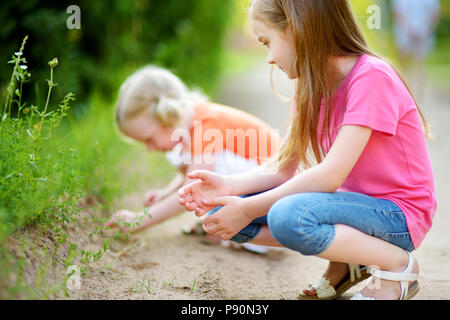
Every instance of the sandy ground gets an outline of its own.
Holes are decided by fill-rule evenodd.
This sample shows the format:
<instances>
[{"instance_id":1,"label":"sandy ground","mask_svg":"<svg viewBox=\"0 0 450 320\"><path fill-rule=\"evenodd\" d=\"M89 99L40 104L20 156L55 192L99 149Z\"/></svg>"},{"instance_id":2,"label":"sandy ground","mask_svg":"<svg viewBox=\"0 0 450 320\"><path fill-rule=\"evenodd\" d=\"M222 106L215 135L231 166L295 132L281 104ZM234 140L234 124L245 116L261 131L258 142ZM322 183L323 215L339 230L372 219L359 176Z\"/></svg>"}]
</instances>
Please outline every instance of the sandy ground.
<instances>
[{"instance_id":1,"label":"sandy ground","mask_svg":"<svg viewBox=\"0 0 450 320\"><path fill-rule=\"evenodd\" d=\"M92 264L81 281L81 289L70 291L70 299L262 299L296 299L301 288L307 284L318 280L328 262L315 257L306 257L287 249L271 252L267 255L259 255L245 251L203 244L199 237L182 235L182 228L197 221L191 214L186 213L131 238L127 243L113 242L111 249L99 262ZM447 270L450 259L450 240L448 233L450 226L449 198L450 190L450 170L447 164L450 157L450 145L446 139L450 134L450 94L442 90L438 91L429 89L422 108L433 124L436 140L429 144L436 177L436 186L439 207L434 220L434 225L422 246L414 253L420 264L420 292L415 299L448 299L450 295L450 276ZM240 107L259 116L274 127L282 130L289 114L289 104L280 102L273 94L269 82L269 69L262 63L246 74L230 76L224 80L219 102ZM123 206L141 201L140 194L133 194L119 204ZM84 244L95 249L100 247L103 239L95 238ZM341 299L347 299L364 286L364 282L345 293ZM277 77L277 84L281 87L289 85L283 77ZM73 230L74 235L80 235L80 231Z\"/></svg>"}]
</instances>

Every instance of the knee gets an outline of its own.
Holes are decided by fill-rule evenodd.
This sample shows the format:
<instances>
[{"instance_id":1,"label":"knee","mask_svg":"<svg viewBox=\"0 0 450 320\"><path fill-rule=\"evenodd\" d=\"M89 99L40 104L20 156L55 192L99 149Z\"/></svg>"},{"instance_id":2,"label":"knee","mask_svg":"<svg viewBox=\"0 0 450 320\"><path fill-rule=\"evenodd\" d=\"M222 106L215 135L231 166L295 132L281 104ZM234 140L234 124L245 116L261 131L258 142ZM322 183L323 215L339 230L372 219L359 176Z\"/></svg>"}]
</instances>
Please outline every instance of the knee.
<instances>
[{"instance_id":1,"label":"knee","mask_svg":"<svg viewBox=\"0 0 450 320\"><path fill-rule=\"evenodd\" d=\"M270 230L275 239L282 244L285 245L286 235L287 230L291 228L296 222L291 220L293 220L293 215L288 213L291 213L294 209L290 200L289 202L289 197L286 197L279 200L273 204L269 211L267 219Z\"/></svg>"},{"instance_id":2,"label":"knee","mask_svg":"<svg viewBox=\"0 0 450 320\"><path fill-rule=\"evenodd\" d=\"M304 255L317 255L317 249L316 242L314 238L318 224L314 212L308 209L310 205L302 201L293 201L295 197L289 196L278 201L273 205L269 211L268 218L268 224L273 237L281 244L288 248L299 252Z\"/></svg>"}]
</instances>

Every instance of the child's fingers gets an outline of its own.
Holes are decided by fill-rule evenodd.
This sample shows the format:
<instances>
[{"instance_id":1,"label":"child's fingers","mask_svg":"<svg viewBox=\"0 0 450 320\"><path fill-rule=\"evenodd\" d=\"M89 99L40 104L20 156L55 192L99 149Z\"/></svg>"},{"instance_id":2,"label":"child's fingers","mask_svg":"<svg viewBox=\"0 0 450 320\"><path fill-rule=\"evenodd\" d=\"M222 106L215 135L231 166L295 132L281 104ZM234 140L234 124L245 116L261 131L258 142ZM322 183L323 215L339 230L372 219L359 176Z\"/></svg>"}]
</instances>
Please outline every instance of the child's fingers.
<instances>
[{"instance_id":1,"label":"child's fingers","mask_svg":"<svg viewBox=\"0 0 450 320\"><path fill-rule=\"evenodd\" d=\"M193 184L188 184L188 185L181 187L178 191L178 193L179 197L183 197L183 198L188 196L192 194L191 185Z\"/></svg>"},{"instance_id":2,"label":"child's fingers","mask_svg":"<svg viewBox=\"0 0 450 320\"><path fill-rule=\"evenodd\" d=\"M223 238L225 234L225 232L223 231L217 231L219 232L215 232L214 235L215 236L221 239L223 239Z\"/></svg>"},{"instance_id":3,"label":"child's fingers","mask_svg":"<svg viewBox=\"0 0 450 320\"><path fill-rule=\"evenodd\" d=\"M201 170L197 170L190 172L187 176L191 179L199 179L203 181L207 179L209 177L210 173L209 171Z\"/></svg>"},{"instance_id":4,"label":"child's fingers","mask_svg":"<svg viewBox=\"0 0 450 320\"><path fill-rule=\"evenodd\" d=\"M187 202L185 206L188 211L194 211L197 207L196 203L192 202L189 202L188 204Z\"/></svg>"},{"instance_id":5,"label":"child's fingers","mask_svg":"<svg viewBox=\"0 0 450 320\"><path fill-rule=\"evenodd\" d=\"M206 233L210 234L214 234L220 230L217 224L214 223L210 224L204 224L203 222L203 228Z\"/></svg>"},{"instance_id":6,"label":"child's fingers","mask_svg":"<svg viewBox=\"0 0 450 320\"><path fill-rule=\"evenodd\" d=\"M211 214L213 215L203 216L202 220L202 224L206 225L215 224L216 224L218 220L217 215L218 214Z\"/></svg>"},{"instance_id":7,"label":"child's fingers","mask_svg":"<svg viewBox=\"0 0 450 320\"><path fill-rule=\"evenodd\" d=\"M219 238L225 241L230 240L232 238L230 233L227 232L223 230L219 230L221 231L217 231L214 235Z\"/></svg>"},{"instance_id":8,"label":"child's fingers","mask_svg":"<svg viewBox=\"0 0 450 320\"><path fill-rule=\"evenodd\" d=\"M185 189L186 189L185 187L181 187L178 191L178 195L181 197L182 197L184 196L186 192Z\"/></svg>"},{"instance_id":9,"label":"child's fingers","mask_svg":"<svg viewBox=\"0 0 450 320\"><path fill-rule=\"evenodd\" d=\"M200 207L197 207L195 210L195 215L198 217L204 216L207 212L206 210Z\"/></svg>"},{"instance_id":10,"label":"child's fingers","mask_svg":"<svg viewBox=\"0 0 450 320\"><path fill-rule=\"evenodd\" d=\"M223 196L225 197L218 197L210 199L204 199L202 203L208 206L223 206L227 204L233 197L227 196Z\"/></svg>"},{"instance_id":11,"label":"child's fingers","mask_svg":"<svg viewBox=\"0 0 450 320\"><path fill-rule=\"evenodd\" d=\"M222 236L222 240L226 241L231 239L232 237L230 233L226 233Z\"/></svg>"}]
</instances>

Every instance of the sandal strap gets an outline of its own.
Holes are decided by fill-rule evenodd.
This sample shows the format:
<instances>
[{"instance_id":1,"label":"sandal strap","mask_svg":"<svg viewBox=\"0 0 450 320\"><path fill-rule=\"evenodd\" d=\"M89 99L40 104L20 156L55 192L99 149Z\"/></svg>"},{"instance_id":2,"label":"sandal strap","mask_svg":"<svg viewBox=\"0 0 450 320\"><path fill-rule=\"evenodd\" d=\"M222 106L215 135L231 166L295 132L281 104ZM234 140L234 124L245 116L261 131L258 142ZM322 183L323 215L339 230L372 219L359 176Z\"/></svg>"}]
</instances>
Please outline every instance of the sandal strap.
<instances>
[{"instance_id":1,"label":"sandal strap","mask_svg":"<svg viewBox=\"0 0 450 320\"><path fill-rule=\"evenodd\" d=\"M402 272L394 272L382 271L376 268L372 267L369 268L369 273L373 275L374 277L386 280L405 282L406 281L413 281L417 280L418 276L419 275L411 273L414 263L414 259L412 255L408 252L407 251L408 257L408 264L404 271Z\"/></svg>"},{"instance_id":2,"label":"sandal strap","mask_svg":"<svg viewBox=\"0 0 450 320\"><path fill-rule=\"evenodd\" d=\"M336 292L334 288L330 285L330 281L327 279L323 277L317 282L311 285L310 286L314 289L315 289L317 297L322 299L325 298L331 297L336 295Z\"/></svg>"},{"instance_id":3,"label":"sandal strap","mask_svg":"<svg viewBox=\"0 0 450 320\"><path fill-rule=\"evenodd\" d=\"M368 272L373 276L380 279L394 281L400 281L401 292L400 301L406 298L408 294L409 286L409 282L417 281L418 274L411 273L414 263L414 259L412 255L407 251L409 259L407 266L403 272L394 272L382 271L376 268L372 267L369 268Z\"/></svg>"},{"instance_id":4,"label":"sandal strap","mask_svg":"<svg viewBox=\"0 0 450 320\"><path fill-rule=\"evenodd\" d=\"M329 280L324 277L317 282L309 286L314 289L315 289L317 297L322 299L334 296L336 296L337 293L335 288L331 285ZM348 264L349 268L350 282L354 282L358 279L362 277L361 270L360 266L357 264Z\"/></svg>"},{"instance_id":5,"label":"sandal strap","mask_svg":"<svg viewBox=\"0 0 450 320\"><path fill-rule=\"evenodd\" d=\"M350 282L354 282L357 279L361 278L362 275L361 272L360 266L357 264L348 264L349 268L350 280Z\"/></svg>"},{"instance_id":6,"label":"sandal strap","mask_svg":"<svg viewBox=\"0 0 450 320\"><path fill-rule=\"evenodd\" d=\"M369 268L369 273L373 276L380 279L393 281L397 281L401 282L408 281L408 282L417 280L417 274L403 273L399 273L383 271L380 270L375 268Z\"/></svg>"}]
</instances>

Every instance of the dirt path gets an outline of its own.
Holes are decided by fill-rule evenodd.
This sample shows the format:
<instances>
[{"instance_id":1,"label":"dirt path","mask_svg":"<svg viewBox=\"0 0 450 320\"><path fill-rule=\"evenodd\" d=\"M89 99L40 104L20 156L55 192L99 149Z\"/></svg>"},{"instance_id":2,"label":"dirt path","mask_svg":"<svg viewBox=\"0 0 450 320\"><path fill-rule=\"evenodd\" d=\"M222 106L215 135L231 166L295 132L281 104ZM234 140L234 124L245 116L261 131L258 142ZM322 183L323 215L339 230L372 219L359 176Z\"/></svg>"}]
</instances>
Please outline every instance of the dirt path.
<instances>
[{"instance_id":1,"label":"dirt path","mask_svg":"<svg viewBox=\"0 0 450 320\"><path fill-rule=\"evenodd\" d=\"M198 237L182 235L182 227L197 221L195 217L187 213L131 238L129 243L121 245L114 242L111 249L98 263L91 265L81 282L81 290L71 290L70 298L111 299L296 299L299 291L304 285L320 278L327 262L315 257L307 257L286 249L270 253L266 256L214 246L204 245ZM436 141L429 143L436 177L436 183L439 208L434 221L434 226L421 247L415 254L419 261L421 270L420 277L421 290L416 299L448 299L450 295L450 276L447 271L448 263L450 259L450 242L448 234L450 227L450 201L448 197L450 193L450 168L446 165L450 155L450 145L446 139L450 134L450 114L449 95L439 94L430 90L423 109L435 127ZM289 103L282 103L273 95L269 82L269 69L264 63L244 74L232 76L224 80L219 102L240 107L259 116L274 127L282 129L288 117L289 111ZM362 283L345 294L341 299L347 299L365 284ZM137 194L125 200L124 205L140 200ZM102 239L93 239L92 244L93 248L101 246ZM276 81L280 88L288 83L280 78Z\"/></svg>"}]
</instances>

